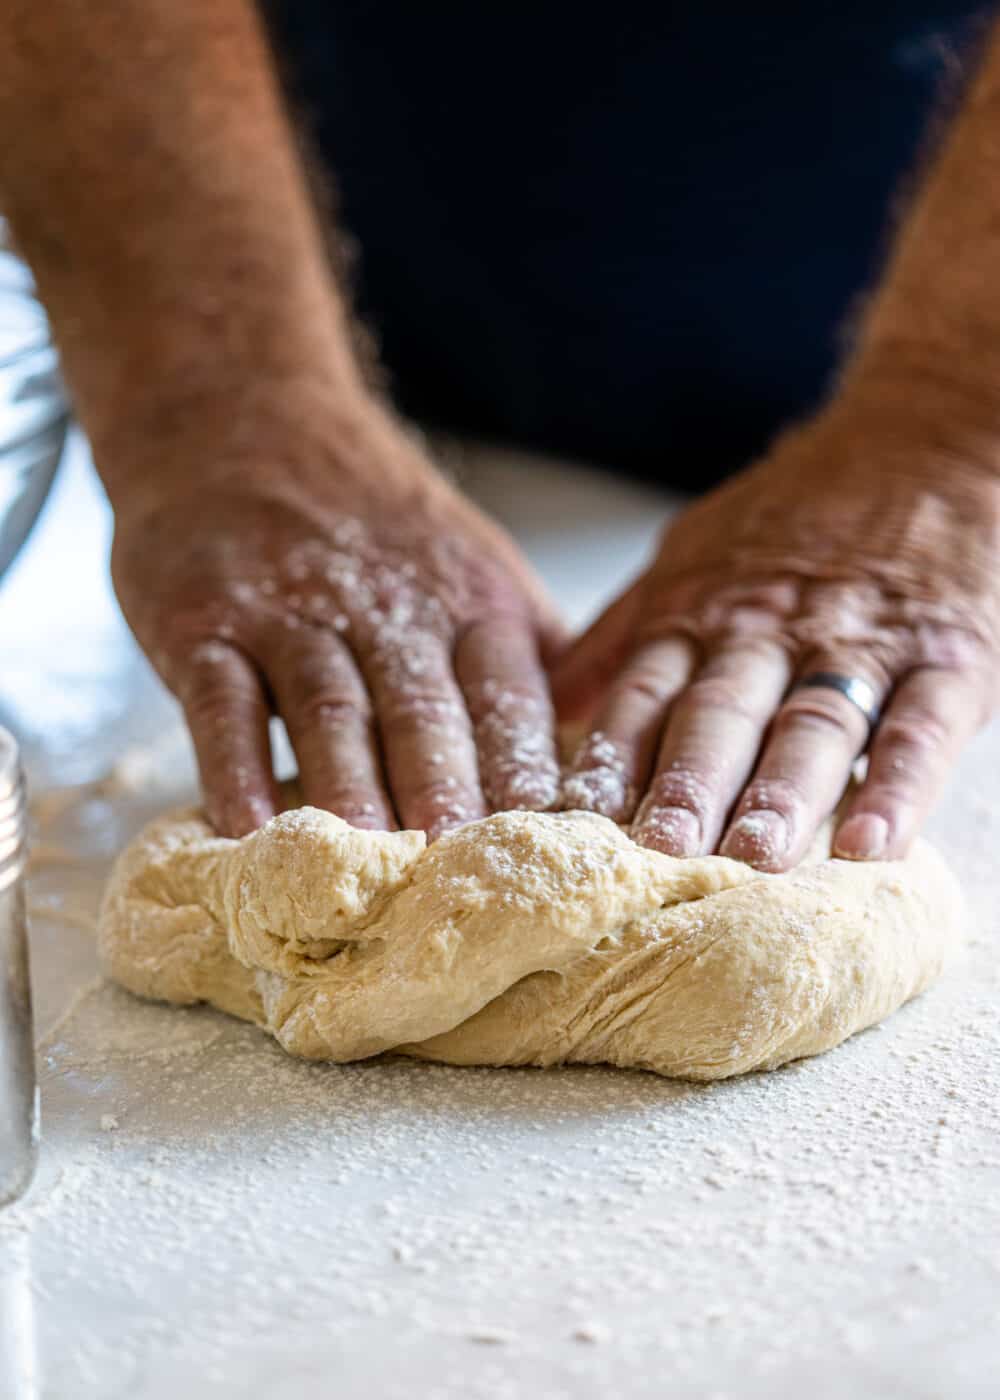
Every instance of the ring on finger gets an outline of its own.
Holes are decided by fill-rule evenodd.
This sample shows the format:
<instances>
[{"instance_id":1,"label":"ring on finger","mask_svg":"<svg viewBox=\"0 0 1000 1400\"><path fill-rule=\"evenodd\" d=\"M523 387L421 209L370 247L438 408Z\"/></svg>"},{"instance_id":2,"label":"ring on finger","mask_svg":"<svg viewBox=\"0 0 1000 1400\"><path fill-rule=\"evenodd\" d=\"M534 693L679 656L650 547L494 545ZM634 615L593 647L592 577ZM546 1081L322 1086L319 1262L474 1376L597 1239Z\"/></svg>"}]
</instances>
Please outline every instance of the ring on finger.
<instances>
[{"instance_id":1,"label":"ring on finger","mask_svg":"<svg viewBox=\"0 0 1000 1400\"><path fill-rule=\"evenodd\" d=\"M831 671L814 671L797 680L789 693L808 688L824 688L833 689L845 696L863 716L868 726L869 739L878 724L881 712L881 702L875 686L865 677L858 675L849 675Z\"/></svg>"}]
</instances>

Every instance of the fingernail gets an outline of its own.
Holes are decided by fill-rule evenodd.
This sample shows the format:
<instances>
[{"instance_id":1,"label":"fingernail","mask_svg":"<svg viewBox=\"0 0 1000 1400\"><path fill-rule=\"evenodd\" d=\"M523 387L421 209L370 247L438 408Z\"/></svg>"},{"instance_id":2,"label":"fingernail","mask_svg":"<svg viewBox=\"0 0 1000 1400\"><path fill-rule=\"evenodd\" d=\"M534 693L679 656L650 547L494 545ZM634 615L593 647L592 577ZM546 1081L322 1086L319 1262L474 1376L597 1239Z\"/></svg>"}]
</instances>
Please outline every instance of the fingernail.
<instances>
[{"instance_id":1,"label":"fingernail","mask_svg":"<svg viewBox=\"0 0 1000 1400\"><path fill-rule=\"evenodd\" d=\"M256 831L270 820L272 813L271 805L264 799L250 798L236 805L210 804L208 808L209 821L218 833L232 839L239 839Z\"/></svg>"},{"instance_id":2,"label":"fingernail","mask_svg":"<svg viewBox=\"0 0 1000 1400\"><path fill-rule=\"evenodd\" d=\"M639 844L672 856L679 857L698 854L701 842L701 825L696 815L687 809L676 807L654 807L637 822L633 830L633 837Z\"/></svg>"},{"instance_id":3,"label":"fingernail","mask_svg":"<svg viewBox=\"0 0 1000 1400\"><path fill-rule=\"evenodd\" d=\"M722 855L751 864L767 866L777 864L788 848L789 840L789 826L780 814L772 810L762 809L746 813L732 826L721 847Z\"/></svg>"},{"instance_id":4,"label":"fingernail","mask_svg":"<svg viewBox=\"0 0 1000 1400\"><path fill-rule=\"evenodd\" d=\"M889 837L889 826L885 819L875 814L859 814L848 819L835 835L834 855L852 859L876 859L882 856L887 848Z\"/></svg>"}]
</instances>

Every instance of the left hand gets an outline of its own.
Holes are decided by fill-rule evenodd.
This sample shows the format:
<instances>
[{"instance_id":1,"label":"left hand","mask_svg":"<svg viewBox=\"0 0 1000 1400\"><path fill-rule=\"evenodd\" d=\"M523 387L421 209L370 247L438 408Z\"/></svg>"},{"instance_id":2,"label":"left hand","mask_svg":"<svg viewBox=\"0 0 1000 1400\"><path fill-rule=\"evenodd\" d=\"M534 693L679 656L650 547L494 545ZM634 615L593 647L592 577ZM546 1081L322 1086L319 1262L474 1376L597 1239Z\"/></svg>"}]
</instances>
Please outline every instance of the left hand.
<instances>
[{"instance_id":1,"label":"left hand","mask_svg":"<svg viewBox=\"0 0 1000 1400\"><path fill-rule=\"evenodd\" d=\"M770 872L794 866L837 803L870 736L864 713L834 688L793 686L810 673L832 672L869 681L883 713L871 741L867 775L838 818L834 854L859 860L902 857L940 790L960 746L986 720L993 706L1000 666L1000 476L985 452L975 461L967 443L916 443L906 424L878 422L835 403L820 418L783 438L765 459L682 513L667 530L654 563L560 660L552 684L563 718L587 715L589 728L565 784L565 806L597 811L632 826L637 841L674 856L720 851Z\"/></svg>"}]
</instances>

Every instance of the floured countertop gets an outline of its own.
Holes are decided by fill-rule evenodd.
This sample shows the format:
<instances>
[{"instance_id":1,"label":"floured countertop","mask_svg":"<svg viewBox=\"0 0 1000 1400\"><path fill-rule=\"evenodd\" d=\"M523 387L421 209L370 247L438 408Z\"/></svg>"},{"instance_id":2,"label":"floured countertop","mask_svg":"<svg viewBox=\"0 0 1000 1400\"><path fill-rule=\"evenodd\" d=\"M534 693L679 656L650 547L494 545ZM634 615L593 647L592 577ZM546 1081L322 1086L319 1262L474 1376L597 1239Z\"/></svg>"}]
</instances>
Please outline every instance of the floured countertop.
<instances>
[{"instance_id":1,"label":"floured countertop","mask_svg":"<svg viewBox=\"0 0 1000 1400\"><path fill-rule=\"evenodd\" d=\"M31 898L44 1140L39 1176L28 1198L0 1214L0 1395L6 1398L327 1397L528 1400L809 1396L809 1400L994 1397L1000 1389L1000 941L997 937L1000 732L995 726L969 750L931 832L968 885L970 941L966 960L925 997L833 1053L777 1073L702 1087L609 1070L469 1070L393 1061L338 1067L294 1063L260 1033L207 1010L178 1011L140 1003L98 979L91 924L111 857L149 815L193 794L191 758L175 712L128 641L106 591L106 517L79 451L34 545L0 592L0 713L26 736L37 823ZM472 452L462 469L474 494L509 521L577 619L636 567L668 503L646 491L565 468Z\"/></svg>"}]
</instances>

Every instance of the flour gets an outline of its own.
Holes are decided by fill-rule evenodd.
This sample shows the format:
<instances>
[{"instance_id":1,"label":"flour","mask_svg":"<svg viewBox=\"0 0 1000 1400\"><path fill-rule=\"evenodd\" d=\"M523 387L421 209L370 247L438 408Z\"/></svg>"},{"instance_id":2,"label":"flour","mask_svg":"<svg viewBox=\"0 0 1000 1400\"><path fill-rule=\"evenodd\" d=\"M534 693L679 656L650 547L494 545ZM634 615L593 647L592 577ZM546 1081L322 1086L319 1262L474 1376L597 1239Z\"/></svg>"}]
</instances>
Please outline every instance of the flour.
<instances>
[{"instance_id":1,"label":"flour","mask_svg":"<svg viewBox=\"0 0 1000 1400\"><path fill-rule=\"evenodd\" d=\"M38 1053L46 1063L93 1069L120 1061L136 1062L142 1060L168 1063L177 1057L198 1055L222 1037L224 1028L217 1017L202 1009L182 1011L179 1017L160 1008L152 1008L152 1019L139 1020L127 1014L129 998L102 977L97 977L81 988L63 1015L45 1031L38 1044ZM71 1025L74 1033L70 1038L66 1031Z\"/></svg>"},{"instance_id":2,"label":"flour","mask_svg":"<svg viewBox=\"0 0 1000 1400\"><path fill-rule=\"evenodd\" d=\"M574 758L572 770L563 783L564 806L571 808L577 807L619 820L626 819L631 816L636 794L630 784L625 756L621 748L599 730L590 735Z\"/></svg>"},{"instance_id":3,"label":"flour","mask_svg":"<svg viewBox=\"0 0 1000 1400\"><path fill-rule=\"evenodd\" d=\"M82 906L75 906L59 894L51 894L28 900L28 913L30 918L50 918L68 926L75 927L92 934L96 934L96 922L93 912Z\"/></svg>"},{"instance_id":4,"label":"flour","mask_svg":"<svg viewBox=\"0 0 1000 1400\"><path fill-rule=\"evenodd\" d=\"M706 1377L737 1368L742 1396L771 1396L797 1368L836 1363L839 1371L926 1346L921 1366L948 1365L961 1324L951 1309L962 1280L1000 1288L1000 1195L967 1186L1000 1170L1000 1113L992 1077L1000 1056L997 962L972 987L951 984L823 1060L712 1089L589 1069L559 1072L462 1070L392 1061L345 1067L295 1064L256 1033L213 1012L148 1006L103 983L88 988L41 1048L46 1121L86 1124L71 1140L45 1139L41 1175L29 1198L0 1216L0 1249L27 1235L46 1290L45 1310L68 1347L54 1380L73 1393L162 1395L195 1371L222 1394L274 1393L295 1357L331 1346L342 1358L387 1352L407 1358L397 1375L379 1368L378 1395L401 1400L416 1392L450 1400L536 1399L540 1364L550 1369L550 1395L615 1394L625 1373L630 1397L661 1396L665 1365L673 1395L701 1399ZM97 1290L116 1327L77 1304L81 1289ZM241 1377L239 1355L253 1354L253 1375Z\"/></svg>"},{"instance_id":5,"label":"flour","mask_svg":"<svg viewBox=\"0 0 1000 1400\"><path fill-rule=\"evenodd\" d=\"M56 1047L45 1077L46 1098L67 1096L67 1068L92 1063L89 1096L112 1103L119 1128L83 1139L60 1175L0 1219L0 1242L25 1228L62 1266L46 1283L56 1308L84 1273L107 1294L163 1299L171 1277L184 1277L184 1333L161 1307L110 1335L78 1316L71 1328L73 1364L125 1387L130 1377L178 1364L232 1376L233 1351L254 1338L284 1356L306 1347L321 1314L326 1336L347 1347L383 1327L410 1356L451 1354L452 1382L438 1379L438 1395L487 1399L507 1372L463 1370L462 1347L531 1359L541 1344L558 1372L613 1395L616 1368L638 1376L655 1355L671 1357L672 1392L683 1394L722 1356L749 1355L747 1384L771 1385L792 1359L820 1358L829 1344L863 1358L874 1344L864 1318L887 1287L906 1288L907 1304L879 1317L883 1335L939 1329L955 1278L937 1261L961 1239L964 1260L997 1279L998 1200L964 1192L965 1179L988 1163L937 1155L940 1126L925 1115L927 1097L947 1096L959 1136L979 1114L1000 1141L1000 1115L981 1078L998 1049L994 1026L968 1058L968 1031L990 1020L974 1011L922 1055L930 1009L916 1005L879 1038L889 1041L876 1100L869 1093L872 1054L866 1037L822 1062L713 1090L603 1072L463 1071L395 1062L337 1068L295 1064L248 1031L208 1013L221 1037L166 1060L124 1058L109 1074L106 1043L150 1045L165 1023L159 1011L122 997L114 1016L91 1015L103 992L61 1028L62 1041L76 1043L72 1062ZM630 1393L657 1395L655 1367ZM885 1151L886 1133L904 1133L906 1152ZM405 1396L403 1379L379 1394Z\"/></svg>"}]
</instances>

